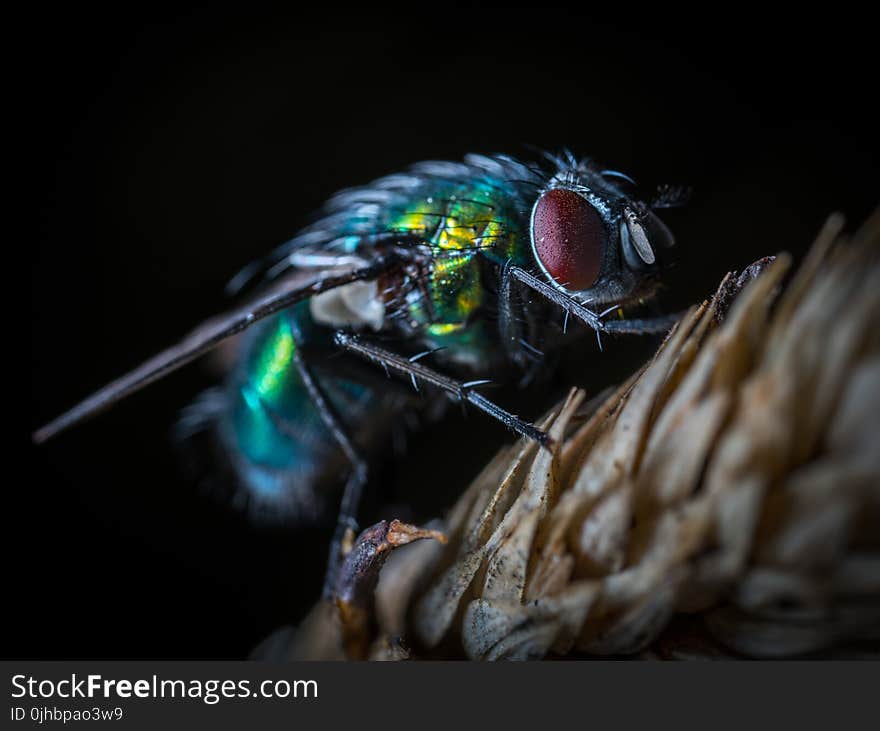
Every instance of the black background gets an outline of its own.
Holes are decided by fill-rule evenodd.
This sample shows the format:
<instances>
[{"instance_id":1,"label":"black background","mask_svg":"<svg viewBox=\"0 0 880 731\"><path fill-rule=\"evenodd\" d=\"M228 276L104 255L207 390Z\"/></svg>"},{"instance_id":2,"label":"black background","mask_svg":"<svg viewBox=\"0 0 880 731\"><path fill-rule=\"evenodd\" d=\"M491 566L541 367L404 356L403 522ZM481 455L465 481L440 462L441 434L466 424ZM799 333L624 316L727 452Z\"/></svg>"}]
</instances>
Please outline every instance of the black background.
<instances>
[{"instance_id":1,"label":"black background","mask_svg":"<svg viewBox=\"0 0 880 731\"><path fill-rule=\"evenodd\" d=\"M459 158L468 151L524 153L523 143L591 155L647 183L687 183L696 191L689 207L666 217L680 241L667 295L672 307L708 295L724 272L785 248L800 256L830 210L843 210L855 225L879 202L875 64L864 20L796 17L776 20L715 9L677 18L643 16L630 7L600 18L547 8L513 11L439 7L421 16L390 9L313 19L286 12L159 14L47 14L22 28L28 46L20 61L27 135L8 142L26 155L37 210L23 248L31 255L31 403L27 419L14 438L27 460L20 471L10 465L5 605L12 613L3 655L40 658L243 657L269 630L301 618L319 591L328 530L321 527L293 532L259 530L205 497L183 476L167 434L181 406L213 380L204 369L192 367L45 447L30 447L29 431L224 306L222 285L238 267L288 238L334 189L368 181L423 158ZM481 417L455 414L418 438L408 459L384 468L385 499L402 504L434 483L460 488L507 435ZM597 388L625 377L656 343L613 341L580 383ZM448 500L444 495L424 510L436 514Z\"/></svg>"}]
</instances>

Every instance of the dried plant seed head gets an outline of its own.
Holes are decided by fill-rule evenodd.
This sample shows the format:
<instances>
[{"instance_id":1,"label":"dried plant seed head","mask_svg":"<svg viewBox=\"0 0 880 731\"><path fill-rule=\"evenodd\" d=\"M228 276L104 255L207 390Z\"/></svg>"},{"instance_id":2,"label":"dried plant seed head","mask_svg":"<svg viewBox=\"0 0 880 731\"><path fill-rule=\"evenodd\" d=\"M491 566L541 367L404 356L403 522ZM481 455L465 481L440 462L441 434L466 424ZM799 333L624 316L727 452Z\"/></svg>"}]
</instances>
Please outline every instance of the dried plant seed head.
<instances>
[{"instance_id":1,"label":"dried plant seed head","mask_svg":"<svg viewBox=\"0 0 880 731\"><path fill-rule=\"evenodd\" d=\"M841 219L831 217L809 256L784 290L781 285L791 257L767 257L725 277L714 298L688 313L671 332L651 362L587 414L579 407L585 396L576 390L540 424L554 440L549 450L525 440L498 453L451 510L445 522L446 545L432 542L404 550L384 571L375 601L391 610L380 612L371 657L468 657L474 659L532 659L557 655L622 655L660 658L749 656L786 657L820 653L832 658L841 644L869 657L880 623L880 459L875 440L880 427L880 216L880 211L849 242L841 238ZM591 216L581 204L560 192L542 204L535 229L548 243L565 244L570 261L586 260L594 242L573 239L553 216ZM621 228L622 246L643 263L650 259L638 220L625 216ZM378 545L407 542L411 530L385 527ZM568 260L541 251L558 275L570 277ZM325 622L317 631L341 637L339 626ZM403 635L412 651L402 652L389 637ZM368 573L385 563L373 548ZM359 586L375 590L373 578Z\"/></svg>"}]
</instances>

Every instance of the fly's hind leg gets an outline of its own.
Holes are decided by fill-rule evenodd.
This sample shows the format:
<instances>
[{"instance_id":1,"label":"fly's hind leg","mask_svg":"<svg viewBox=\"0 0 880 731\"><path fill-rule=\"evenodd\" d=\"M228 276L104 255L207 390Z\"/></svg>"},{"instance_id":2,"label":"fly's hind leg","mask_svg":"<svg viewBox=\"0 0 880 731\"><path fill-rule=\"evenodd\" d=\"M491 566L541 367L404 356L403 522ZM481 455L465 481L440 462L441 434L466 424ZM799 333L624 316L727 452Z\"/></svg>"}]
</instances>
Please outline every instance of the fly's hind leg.
<instances>
[{"instance_id":1,"label":"fly's hind leg","mask_svg":"<svg viewBox=\"0 0 880 731\"><path fill-rule=\"evenodd\" d=\"M356 335L345 331L337 331L333 339L337 345L365 359L411 378L414 384L420 381L436 387L457 398L463 403L468 403L496 419L517 433L534 440L544 446L548 445L549 439L546 433L532 424L509 412L475 391L475 387L489 383L485 381L476 381L464 382L445 375L426 366L414 359L410 359L363 340Z\"/></svg>"},{"instance_id":2,"label":"fly's hind leg","mask_svg":"<svg viewBox=\"0 0 880 731\"><path fill-rule=\"evenodd\" d=\"M347 530L357 531L356 515L367 479L367 463L357 450L341 418L326 395L317 378L303 356L301 349L297 347L294 351L294 361L299 374L318 413L351 465L351 472L345 483L336 525L330 547L322 594L325 599L330 598L335 594L336 580L343 558L343 542Z\"/></svg>"}]
</instances>

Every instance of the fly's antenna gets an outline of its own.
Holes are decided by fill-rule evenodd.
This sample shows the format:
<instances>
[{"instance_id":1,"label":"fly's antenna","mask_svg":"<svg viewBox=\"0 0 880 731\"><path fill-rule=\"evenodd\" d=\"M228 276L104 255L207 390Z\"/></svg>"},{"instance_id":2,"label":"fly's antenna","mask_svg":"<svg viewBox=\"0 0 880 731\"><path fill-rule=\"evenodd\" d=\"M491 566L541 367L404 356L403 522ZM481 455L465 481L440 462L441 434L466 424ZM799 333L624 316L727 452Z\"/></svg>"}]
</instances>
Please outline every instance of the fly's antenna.
<instances>
[{"instance_id":1,"label":"fly's antenna","mask_svg":"<svg viewBox=\"0 0 880 731\"><path fill-rule=\"evenodd\" d=\"M266 318L303 300L355 281L373 279L396 265L400 258L393 252L379 257L369 265L340 274L327 276L298 284L290 282L259 298L201 324L176 344L156 355L126 374L108 384L32 434L34 442L41 444L71 427L95 415L152 383L168 375L210 351L228 339Z\"/></svg>"}]
</instances>

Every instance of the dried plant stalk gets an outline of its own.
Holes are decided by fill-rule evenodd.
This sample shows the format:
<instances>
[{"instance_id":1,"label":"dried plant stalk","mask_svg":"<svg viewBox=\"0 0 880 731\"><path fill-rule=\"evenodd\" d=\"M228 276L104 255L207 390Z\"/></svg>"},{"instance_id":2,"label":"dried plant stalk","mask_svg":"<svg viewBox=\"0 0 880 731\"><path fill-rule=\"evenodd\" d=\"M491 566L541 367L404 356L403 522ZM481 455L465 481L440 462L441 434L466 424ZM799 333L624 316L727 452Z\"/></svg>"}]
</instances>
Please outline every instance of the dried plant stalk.
<instances>
[{"instance_id":1,"label":"dried plant stalk","mask_svg":"<svg viewBox=\"0 0 880 731\"><path fill-rule=\"evenodd\" d=\"M418 656L527 659L566 654L678 657L742 655L776 657L815 653L880 637L880 255L880 213L851 240L843 240L839 217L831 217L799 272L779 295L791 258L781 254L728 305L733 292L749 278L727 277L715 298L690 312L674 329L649 364L586 418L577 414L585 394L576 390L545 419L555 443L551 451L525 441L502 450L458 501L440 528L451 538L445 547L430 541L396 553L385 568L375 597L380 634L372 657L409 657L387 637L402 637ZM336 633L332 619L309 632Z\"/></svg>"}]
</instances>

